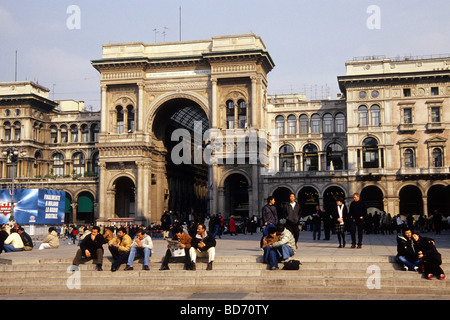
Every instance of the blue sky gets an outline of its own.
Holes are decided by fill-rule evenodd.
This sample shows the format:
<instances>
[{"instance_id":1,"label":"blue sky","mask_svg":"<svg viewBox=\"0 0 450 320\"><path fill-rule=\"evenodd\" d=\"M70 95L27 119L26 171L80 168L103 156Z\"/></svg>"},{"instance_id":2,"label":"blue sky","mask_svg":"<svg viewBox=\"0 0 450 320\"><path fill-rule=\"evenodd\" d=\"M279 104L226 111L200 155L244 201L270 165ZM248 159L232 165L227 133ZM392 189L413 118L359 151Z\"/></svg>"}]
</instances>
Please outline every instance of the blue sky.
<instances>
[{"instance_id":1,"label":"blue sky","mask_svg":"<svg viewBox=\"0 0 450 320\"><path fill-rule=\"evenodd\" d=\"M100 101L99 74L91 66L90 61L101 58L102 44L109 43L141 41L145 43L155 43L155 28L160 32L156 34L156 42L179 41L179 8L182 7L182 41L201 40L222 35L252 33L261 36L276 65L274 70L269 74L269 94L298 93L307 93L309 99L327 94L334 98L338 92L337 76L345 74L345 62L359 56L383 55L390 57L413 55L450 54L450 0L421 1L417 0L314 0L158 0L97 0L75 1L58 0L44 1L0 0L0 81L14 81L14 71L15 51L18 50L18 80L32 80L51 89L50 98L82 100L95 109L99 109ZM70 30L66 23L71 14L66 11L71 4L80 7L80 28ZM373 12L368 13L367 9L375 4L380 10L379 29L367 28L367 21L373 16Z\"/></svg>"}]
</instances>

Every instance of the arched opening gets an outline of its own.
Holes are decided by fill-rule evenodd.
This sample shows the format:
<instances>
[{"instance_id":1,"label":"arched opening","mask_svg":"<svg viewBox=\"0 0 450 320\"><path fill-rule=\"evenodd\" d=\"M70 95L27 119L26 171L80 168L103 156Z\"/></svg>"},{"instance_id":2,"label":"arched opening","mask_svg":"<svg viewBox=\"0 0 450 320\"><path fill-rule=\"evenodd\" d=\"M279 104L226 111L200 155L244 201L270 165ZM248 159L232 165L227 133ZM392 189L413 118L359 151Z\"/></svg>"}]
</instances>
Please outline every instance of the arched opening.
<instances>
[{"instance_id":1,"label":"arched opening","mask_svg":"<svg viewBox=\"0 0 450 320\"><path fill-rule=\"evenodd\" d=\"M450 199L450 186L434 185L428 190L427 197L427 203L428 215L431 216L436 210L444 216L450 215L450 201L447 199Z\"/></svg>"},{"instance_id":2,"label":"arched opening","mask_svg":"<svg viewBox=\"0 0 450 320\"><path fill-rule=\"evenodd\" d=\"M319 205L319 194L317 190L315 188L311 187L303 187L299 192L298 197L298 201L301 206L302 214L302 216L306 216L311 215L316 211L316 206Z\"/></svg>"},{"instance_id":3,"label":"arched opening","mask_svg":"<svg viewBox=\"0 0 450 320\"><path fill-rule=\"evenodd\" d=\"M333 212L331 211L336 205L336 200L339 198L343 198L345 202L345 199L346 195L343 189L339 187L335 186L330 186L332 187L327 188L324 193L323 196L323 206L327 212Z\"/></svg>"},{"instance_id":4,"label":"arched opening","mask_svg":"<svg viewBox=\"0 0 450 320\"><path fill-rule=\"evenodd\" d=\"M203 137L205 132L209 127L209 121L203 109L195 102L189 99L181 98L176 98L163 103L158 109L153 121L152 130L156 138L155 144L160 152L158 161L165 163L164 168L164 174L156 174L152 182L153 187L164 189L164 209L168 210L181 221L186 221L190 217L199 221L203 221L207 214L208 188L208 167L202 157L205 144ZM152 198L152 204L162 199Z\"/></svg>"},{"instance_id":5,"label":"arched opening","mask_svg":"<svg viewBox=\"0 0 450 320\"><path fill-rule=\"evenodd\" d=\"M366 203L368 210L369 213L373 211L377 211L379 210L384 211L383 194L383 192L376 186L368 186L364 188L363 189L360 194L360 198Z\"/></svg>"},{"instance_id":6,"label":"arched opening","mask_svg":"<svg viewBox=\"0 0 450 320\"><path fill-rule=\"evenodd\" d=\"M95 222L94 215L94 199L93 195L89 192L84 191L86 192L82 192L78 195L77 210L77 223L90 224L94 223Z\"/></svg>"},{"instance_id":7,"label":"arched opening","mask_svg":"<svg viewBox=\"0 0 450 320\"><path fill-rule=\"evenodd\" d=\"M249 202L248 187L249 185L247 179L241 174L235 173L227 177L224 184L225 198L225 211L224 216L227 217L232 216L249 217Z\"/></svg>"},{"instance_id":8,"label":"arched opening","mask_svg":"<svg viewBox=\"0 0 450 320\"><path fill-rule=\"evenodd\" d=\"M400 214L405 215L411 214L416 215L423 215L423 204L422 193L418 187L410 185L403 187L400 191L399 195L400 203Z\"/></svg>"},{"instance_id":9,"label":"arched opening","mask_svg":"<svg viewBox=\"0 0 450 320\"><path fill-rule=\"evenodd\" d=\"M120 177L114 181L115 203L115 215L119 218L135 218L135 184L130 178L126 177Z\"/></svg>"}]
</instances>

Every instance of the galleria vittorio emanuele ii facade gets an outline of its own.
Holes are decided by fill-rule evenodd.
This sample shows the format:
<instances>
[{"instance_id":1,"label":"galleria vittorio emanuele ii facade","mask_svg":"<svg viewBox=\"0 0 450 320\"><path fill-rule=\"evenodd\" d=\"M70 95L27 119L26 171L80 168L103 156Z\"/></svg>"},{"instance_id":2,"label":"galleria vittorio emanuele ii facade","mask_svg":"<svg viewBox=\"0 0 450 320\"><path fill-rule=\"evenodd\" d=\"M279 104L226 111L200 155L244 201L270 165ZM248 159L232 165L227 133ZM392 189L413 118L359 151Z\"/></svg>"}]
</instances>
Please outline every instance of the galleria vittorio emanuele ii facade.
<instances>
[{"instance_id":1,"label":"galleria vittorio emanuele ii facade","mask_svg":"<svg viewBox=\"0 0 450 320\"><path fill-rule=\"evenodd\" d=\"M373 211L400 214L430 215L436 210L447 216L450 212L450 162L449 155L450 109L450 56L414 57L391 59L384 57L357 58L346 62L346 75L336 75L341 93L335 99L307 100L304 95L292 94L268 95L268 75L275 65L262 39L253 34L214 37L208 40L145 44L140 42L105 44L101 57L90 62L100 75L101 112L87 112L82 101L55 101L49 98L49 89L32 82L0 83L0 137L3 150L13 147L19 150L17 165L11 166L3 152L0 158L0 182L3 189L10 188L11 178L15 176L15 187L52 189L66 192L66 223L107 223L114 221L148 224L158 222L164 210L169 210L182 219L201 218L221 212L224 216L259 217L268 196L274 195L279 206L287 200L292 191L302 206L304 215L310 214L317 204L325 209L339 195L349 204L356 191Z\"/></svg>"}]
</instances>

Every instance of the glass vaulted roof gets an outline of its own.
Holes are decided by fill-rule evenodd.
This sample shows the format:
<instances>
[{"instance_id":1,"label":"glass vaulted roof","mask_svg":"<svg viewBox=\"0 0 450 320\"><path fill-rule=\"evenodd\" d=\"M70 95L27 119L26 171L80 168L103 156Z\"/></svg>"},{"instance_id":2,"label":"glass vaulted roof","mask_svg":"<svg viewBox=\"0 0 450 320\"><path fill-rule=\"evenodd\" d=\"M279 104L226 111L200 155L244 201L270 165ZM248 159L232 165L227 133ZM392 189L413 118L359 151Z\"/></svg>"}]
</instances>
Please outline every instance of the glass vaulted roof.
<instances>
[{"instance_id":1,"label":"glass vaulted roof","mask_svg":"<svg viewBox=\"0 0 450 320\"><path fill-rule=\"evenodd\" d=\"M194 132L194 125L196 121L199 122L197 126L201 125L202 135L209 127L208 120L204 112L201 108L192 106L187 106L180 109L172 115L170 119L173 125L181 128L185 128L191 132Z\"/></svg>"}]
</instances>

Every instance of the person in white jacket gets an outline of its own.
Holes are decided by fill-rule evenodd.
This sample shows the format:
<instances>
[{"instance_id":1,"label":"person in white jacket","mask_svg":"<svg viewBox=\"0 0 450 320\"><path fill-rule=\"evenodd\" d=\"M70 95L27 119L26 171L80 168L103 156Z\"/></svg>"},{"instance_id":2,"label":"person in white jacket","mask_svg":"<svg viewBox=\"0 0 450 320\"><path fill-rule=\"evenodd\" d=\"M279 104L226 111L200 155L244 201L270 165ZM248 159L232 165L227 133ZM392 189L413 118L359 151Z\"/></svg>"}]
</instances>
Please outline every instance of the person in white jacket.
<instances>
[{"instance_id":1,"label":"person in white jacket","mask_svg":"<svg viewBox=\"0 0 450 320\"><path fill-rule=\"evenodd\" d=\"M278 241L266 247L269 247L264 249L267 250L267 254L270 270L278 270L278 258L282 261L291 259L289 258L294 255L296 250L296 246L295 239L293 235L284 225L278 224L276 228L276 233L279 237Z\"/></svg>"},{"instance_id":2,"label":"person in white jacket","mask_svg":"<svg viewBox=\"0 0 450 320\"><path fill-rule=\"evenodd\" d=\"M140 255L144 257L144 263L143 270L149 270L149 259L151 255L151 251L153 248L153 243L151 237L143 230L139 230L136 237L132 243L127 264L125 270L133 270L133 264L136 254Z\"/></svg>"},{"instance_id":3,"label":"person in white jacket","mask_svg":"<svg viewBox=\"0 0 450 320\"><path fill-rule=\"evenodd\" d=\"M60 241L59 243L59 238L55 227L50 227L48 230L48 234L44 239L41 244L39 248L39 250L50 249L55 249L59 247Z\"/></svg>"},{"instance_id":4,"label":"person in white jacket","mask_svg":"<svg viewBox=\"0 0 450 320\"><path fill-rule=\"evenodd\" d=\"M11 252L22 251L24 246L23 242L19 234L13 229L11 229L11 234L5 239L3 247L6 252Z\"/></svg>"}]
</instances>

